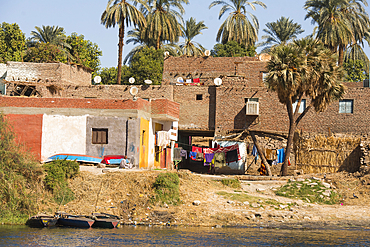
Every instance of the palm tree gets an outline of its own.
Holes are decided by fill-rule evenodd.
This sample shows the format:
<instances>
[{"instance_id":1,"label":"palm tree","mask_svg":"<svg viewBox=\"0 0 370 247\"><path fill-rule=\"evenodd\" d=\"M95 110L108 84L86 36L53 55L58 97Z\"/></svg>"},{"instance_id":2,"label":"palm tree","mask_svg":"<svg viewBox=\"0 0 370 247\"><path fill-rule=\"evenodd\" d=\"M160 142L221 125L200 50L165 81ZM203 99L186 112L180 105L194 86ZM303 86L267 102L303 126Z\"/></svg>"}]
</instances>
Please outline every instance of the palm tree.
<instances>
[{"instance_id":1,"label":"palm tree","mask_svg":"<svg viewBox=\"0 0 370 247\"><path fill-rule=\"evenodd\" d=\"M335 54L324 46L323 42L310 38L297 40L290 44L276 46L271 49L270 54L273 58L267 63L267 68L269 72L264 82L270 90L276 91L280 102L286 106L289 120L289 131L287 143L285 160L282 167L282 176L287 174L288 161L292 148L294 133L298 124L309 110L313 108L317 111L324 111L333 100L337 100L343 96L345 92L345 88L339 81L343 74L342 68L337 66ZM299 108L304 96L310 98L310 105L301 113L299 113ZM292 104L298 101L294 113Z\"/></svg>"},{"instance_id":2,"label":"palm tree","mask_svg":"<svg viewBox=\"0 0 370 247\"><path fill-rule=\"evenodd\" d=\"M161 47L162 41L173 43L178 42L179 36L181 36L181 30L182 16L185 12L182 3L188 4L190 2L187 0L147 0L147 4L151 7L146 11L145 11L147 23L147 27L144 33L142 33L144 39L151 39L155 40L155 49L160 49ZM177 8L179 12L173 9L173 8Z\"/></svg>"},{"instance_id":3,"label":"palm tree","mask_svg":"<svg viewBox=\"0 0 370 247\"><path fill-rule=\"evenodd\" d=\"M145 26L146 22L144 15L133 5L129 4L128 0L109 0L106 9L103 13L101 17L101 23L105 25L106 28L115 27L116 23L118 25L119 29L118 57L118 63L117 70L118 68L117 79L117 84L121 84L121 75L122 59L122 55L124 40L123 42L125 31L125 25L127 26L132 24L135 26ZM139 0L130 0L136 4L140 3L145 7L147 6L143 1Z\"/></svg>"},{"instance_id":4,"label":"palm tree","mask_svg":"<svg viewBox=\"0 0 370 247\"><path fill-rule=\"evenodd\" d=\"M289 20L289 18L283 17L282 17L275 22L270 22L266 24L267 29L263 29L263 30L267 35L261 36L263 37L261 38L266 40L257 46L266 46L263 50L263 52L268 52L273 45L276 45L285 44L289 41L297 38L297 34L298 35L304 32L304 31L305 30L301 29L301 25L297 23L294 23L293 20Z\"/></svg>"},{"instance_id":5,"label":"palm tree","mask_svg":"<svg viewBox=\"0 0 370 247\"><path fill-rule=\"evenodd\" d=\"M362 43L364 38L369 35L370 29L370 23L368 15L363 6L367 6L366 0L309 0L305 3L304 8L309 11L304 19L312 18L312 22L318 24L318 30L317 37L329 48L333 51L338 52L339 56L338 61L340 65L343 63L344 51L347 46L356 43Z\"/></svg>"},{"instance_id":6,"label":"palm tree","mask_svg":"<svg viewBox=\"0 0 370 247\"><path fill-rule=\"evenodd\" d=\"M209 9L217 5L223 5L219 13L219 19L221 19L224 14L230 11L232 12L230 14L222 24L218 31L217 35L216 40L224 44L228 42L233 40L239 43L247 46L254 45L258 38L258 34L259 24L257 18L252 14L246 10L249 6L252 10L256 9L255 5L258 5L266 9L266 5L260 1L255 1L237 0L221 1L217 0L219 1L214 1L210 4ZM247 15L251 18L251 23L248 18Z\"/></svg>"},{"instance_id":7,"label":"palm tree","mask_svg":"<svg viewBox=\"0 0 370 247\"><path fill-rule=\"evenodd\" d=\"M151 39L145 39L141 38L146 36L141 34L145 31L145 27L140 27L142 28L136 28L133 30L129 30L128 35L129 39L126 40L126 44L128 44L132 43L137 46L132 49L126 56L123 62L124 64L129 63L131 63L131 61L134 55L146 47L155 47L155 40ZM164 44L162 41L161 48L164 52L168 51L170 55L175 56L179 55L180 47L176 45L171 43L169 44Z\"/></svg>"},{"instance_id":8,"label":"palm tree","mask_svg":"<svg viewBox=\"0 0 370 247\"><path fill-rule=\"evenodd\" d=\"M193 42L194 37L200 34L202 34L201 31L209 28L205 26L204 21L202 21L197 23L195 18L191 17L190 19L186 21L185 26L186 27L182 27L182 37L183 37L185 41L180 44L180 47L182 51L182 54L188 56L195 56L201 55L204 53L205 49L202 45L194 41Z\"/></svg>"}]
</instances>

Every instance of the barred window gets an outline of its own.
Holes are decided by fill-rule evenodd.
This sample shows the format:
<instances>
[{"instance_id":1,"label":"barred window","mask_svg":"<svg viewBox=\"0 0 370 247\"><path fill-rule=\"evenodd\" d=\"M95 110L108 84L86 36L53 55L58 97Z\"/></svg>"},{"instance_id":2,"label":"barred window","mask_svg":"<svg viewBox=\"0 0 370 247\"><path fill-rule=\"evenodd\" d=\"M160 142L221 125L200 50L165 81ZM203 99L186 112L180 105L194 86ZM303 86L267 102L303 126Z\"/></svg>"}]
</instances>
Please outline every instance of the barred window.
<instances>
[{"instance_id":1,"label":"barred window","mask_svg":"<svg viewBox=\"0 0 370 247\"><path fill-rule=\"evenodd\" d=\"M339 103L339 113L353 113L353 100L349 99L343 99L345 100L340 100Z\"/></svg>"},{"instance_id":2,"label":"barred window","mask_svg":"<svg viewBox=\"0 0 370 247\"><path fill-rule=\"evenodd\" d=\"M92 144L108 144L108 129L93 128L92 131Z\"/></svg>"}]
</instances>

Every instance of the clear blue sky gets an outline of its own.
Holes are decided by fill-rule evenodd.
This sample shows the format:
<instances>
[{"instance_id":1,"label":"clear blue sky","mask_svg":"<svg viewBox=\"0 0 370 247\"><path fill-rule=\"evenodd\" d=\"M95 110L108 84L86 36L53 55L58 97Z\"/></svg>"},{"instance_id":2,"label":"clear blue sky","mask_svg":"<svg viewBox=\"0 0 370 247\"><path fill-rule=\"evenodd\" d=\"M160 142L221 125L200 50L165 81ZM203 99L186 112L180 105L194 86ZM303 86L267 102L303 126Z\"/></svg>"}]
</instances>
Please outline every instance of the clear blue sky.
<instances>
[{"instance_id":1,"label":"clear blue sky","mask_svg":"<svg viewBox=\"0 0 370 247\"><path fill-rule=\"evenodd\" d=\"M31 31L35 30L35 26L52 25L63 27L68 35L74 32L84 35L86 39L98 44L103 53L101 60L101 67L110 67L117 66L118 38L118 27L106 29L100 22L100 17L106 6L109 0L13 0L0 0L0 12L1 22L14 23L18 24L27 37L30 37ZM306 0L261 0L267 5L267 9L257 6L257 11L248 10L258 17L260 26L259 33L260 38L263 34L263 29L266 23L275 21L282 16L288 17L300 24L305 31L300 37L303 37L311 33L314 27L309 20L303 20L307 12L302 8ZM227 15L225 15L220 21L217 17L221 6L216 6L210 9L208 7L212 0L189 0L191 3L185 6L186 13L184 16L184 20L194 17L198 21L204 21L208 29L204 30L202 35L195 38L195 41L199 42L207 49L211 50L216 42L216 36L218 29ZM124 56L134 47L131 45L124 45ZM365 52L370 56L370 48L366 42ZM370 12L370 8L366 6L368 14Z\"/></svg>"}]
</instances>

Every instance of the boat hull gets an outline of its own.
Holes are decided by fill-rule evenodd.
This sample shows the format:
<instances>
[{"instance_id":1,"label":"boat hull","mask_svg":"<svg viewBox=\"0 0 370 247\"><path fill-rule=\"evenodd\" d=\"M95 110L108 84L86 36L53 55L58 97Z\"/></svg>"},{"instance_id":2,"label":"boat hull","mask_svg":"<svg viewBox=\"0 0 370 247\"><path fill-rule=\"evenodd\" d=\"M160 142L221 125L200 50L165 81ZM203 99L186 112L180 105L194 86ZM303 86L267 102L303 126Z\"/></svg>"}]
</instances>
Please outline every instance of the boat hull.
<instances>
[{"instance_id":1,"label":"boat hull","mask_svg":"<svg viewBox=\"0 0 370 247\"><path fill-rule=\"evenodd\" d=\"M116 228L120 225L119 224L120 221L116 219L95 219L95 221L92 227L97 228Z\"/></svg>"},{"instance_id":2,"label":"boat hull","mask_svg":"<svg viewBox=\"0 0 370 247\"><path fill-rule=\"evenodd\" d=\"M31 227L41 228L44 227L50 227L55 226L58 220L56 217L34 217L36 216L29 218L25 224Z\"/></svg>"},{"instance_id":3,"label":"boat hull","mask_svg":"<svg viewBox=\"0 0 370 247\"><path fill-rule=\"evenodd\" d=\"M73 218L62 218L58 219L58 225L66 226L70 227L83 228L89 228L93 225L94 221L94 220L87 218L71 217Z\"/></svg>"}]
</instances>

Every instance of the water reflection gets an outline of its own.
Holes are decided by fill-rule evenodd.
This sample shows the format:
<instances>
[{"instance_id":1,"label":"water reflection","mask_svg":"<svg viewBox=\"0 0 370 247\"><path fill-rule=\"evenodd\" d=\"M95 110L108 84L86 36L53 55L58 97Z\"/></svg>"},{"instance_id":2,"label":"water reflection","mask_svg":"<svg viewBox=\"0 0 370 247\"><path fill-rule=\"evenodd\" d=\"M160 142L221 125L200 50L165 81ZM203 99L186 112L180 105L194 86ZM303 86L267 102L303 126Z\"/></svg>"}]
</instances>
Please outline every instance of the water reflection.
<instances>
[{"instance_id":1,"label":"water reflection","mask_svg":"<svg viewBox=\"0 0 370 247\"><path fill-rule=\"evenodd\" d=\"M43 228L39 229L22 226L0 226L0 246L121 246L125 245L146 246L152 245L169 246L370 246L370 230L329 230L325 229L317 230L299 230L252 228L196 228L191 227L187 228L183 227L162 228L156 227L124 227L117 229L86 229L64 228Z\"/></svg>"}]
</instances>

